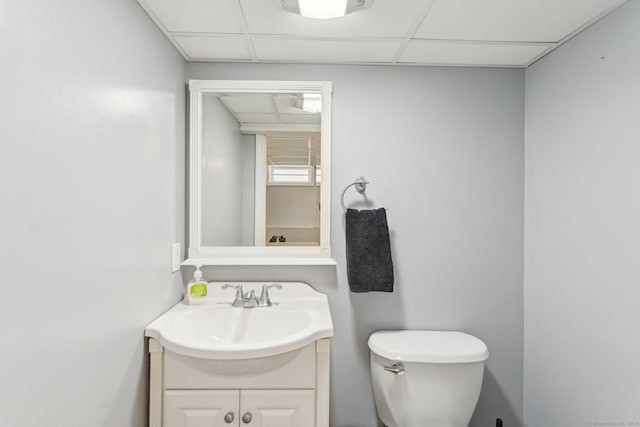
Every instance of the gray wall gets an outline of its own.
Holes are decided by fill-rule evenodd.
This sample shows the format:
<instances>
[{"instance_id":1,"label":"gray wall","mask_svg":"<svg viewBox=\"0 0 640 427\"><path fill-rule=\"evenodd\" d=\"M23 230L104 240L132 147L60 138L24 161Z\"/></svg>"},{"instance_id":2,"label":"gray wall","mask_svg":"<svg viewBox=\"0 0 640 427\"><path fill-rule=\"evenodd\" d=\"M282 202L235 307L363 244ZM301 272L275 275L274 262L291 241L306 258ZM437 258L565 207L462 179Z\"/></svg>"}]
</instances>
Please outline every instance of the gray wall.
<instances>
[{"instance_id":1,"label":"gray wall","mask_svg":"<svg viewBox=\"0 0 640 427\"><path fill-rule=\"evenodd\" d=\"M241 246L243 242L243 217L237 213L242 212L243 196L243 166L245 162L243 151L244 138L240 130L240 124L217 96L204 96L202 111L202 183L201 187L202 229L202 244L206 246Z\"/></svg>"},{"instance_id":2,"label":"gray wall","mask_svg":"<svg viewBox=\"0 0 640 427\"><path fill-rule=\"evenodd\" d=\"M0 6L0 94L0 162L3 307L1 311L0 424L15 426L143 426L146 421L147 367L142 335L144 326L182 296L182 280L169 272L169 244L184 238L184 63L135 2L124 0L105 2L66 0L55 4L9 1ZM521 425L523 354L522 238L524 77L520 70L328 66L192 64L187 67L190 78L332 80L334 84L333 248L338 267L206 268L207 279L304 280L329 295L336 328L332 352L332 425L337 426L373 426L376 417L369 385L367 337L374 330L386 328L461 329L485 339L491 352L474 426L490 426L500 416L508 427ZM631 2L527 70L526 183L524 415L527 427L637 421L640 346L634 326L640 324L637 260L640 208L637 193L640 130L638 126L640 3ZM355 207L388 207L396 271L395 294L350 294L346 280L343 225L337 194L359 174L371 179L367 204L353 191L346 202Z\"/></svg>"},{"instance_id":3,"label":"gray wall","mask_svg":"<svg viewBox=\"0 0 640 427\"><path fill-rule=\"evenodd\" d=\"M141 427L146 423L147 371L143 334L144 326L181 297L182 281L178 275L170 275L170 242L184 240L184 63L134 0L97 1L67 0L59 2L8 0L0 4L0 193L3 201L0 213L2 306L0 320L0 425L9 427L67 426Z\"/></svg>"},{"instance_id":4,"label":"gray wall","mask_svg":"<svg viewBox=\"0 0 640 427\"><path fill-rule=\"evenodd\" d=\"M255 135L243 135L242 170L242 245L249 246L254 245L255 239L255 163L256 139Z\"/></svg>"},{"instance_id":5,"label":"gray wall","mask_svg":"<svg viewBox=\"0 0 640 427\"><path fill-rule=\"evenodd\" d=\"M479 404L472 426L492 426L500 416L508 427L521 425L522 393L522 266L524 74L523 70L392 67L316 66L236 64L188 64L188 78L215 79L332 80L334 84L333 117L332 246L338 267L218 267L204 269L208 280L304 280L329 296L335 329L332 351L332 426L373 426L377 420L370 388L367 339L372 330L395 328L454 329L474 333L488 344L491 353ZM361 174L372 182L367 190L367 206L355 191L346 194L346 203L354 207L383 206L388 208L396 275L396 291L392 294L350 294L346 278L343 216L338 198L343 188Z\"/></svg>"},{"instance_id":6,"label":"gray wall","mask_svg":"<svg viewBox=\"0 0 640 427\"><path fill-rule=\"evenodd\" d=\"M526 74L525 299L525 424L530 427L557 426L617 425L640 421L640 383L638 326L640 322L640 272L638 268L640 249L640 201L638 187L640 180L640 57L638 47L640 36L640 1L631 1L529 69Z\"/></svg>"}]
</instances>

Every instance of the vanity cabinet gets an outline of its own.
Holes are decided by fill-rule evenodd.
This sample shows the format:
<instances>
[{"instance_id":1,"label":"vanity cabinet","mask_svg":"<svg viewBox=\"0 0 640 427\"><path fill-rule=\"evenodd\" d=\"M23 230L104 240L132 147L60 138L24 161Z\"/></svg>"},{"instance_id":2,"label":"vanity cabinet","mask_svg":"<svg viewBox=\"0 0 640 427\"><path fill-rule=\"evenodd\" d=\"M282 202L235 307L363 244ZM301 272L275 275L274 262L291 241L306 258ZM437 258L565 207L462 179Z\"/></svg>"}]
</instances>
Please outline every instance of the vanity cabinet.
<instances>
[{"instance_id":1,"label":"vanity cabinet","mask_svg":"<svg viewBox=\"0 0 640 427\"><path fill-rule=\"evenodd\" d=\"M174 427L193 427L197 426L218 427L238 427L243 426L260 427L313 426L315 422L315 390L166 390L164 401L164 425Z\"/></svg>"},{"instance_id":2,"label":"vanity cabinet","mask_svg":"<svg viewBox=\"0 0 640 427\"><path fill-rule=\"evenodd\" d=\"M210 427L239 426L239 420L237 420L239 391L235 390L167 390L164 394L164 409L163 424L167 426L182 427L205 426ZM228 413L233 417L229 422L225 421L225 416L229 417Z\"/></svg>"},{"instance_id":3,"label":"vanity cabinet","mask_svg":"<svg viewBox=\"0 0 640 427\"><path fill-rule=\"evenodd\" d=\"M165 349L153 337L149 341L150 363L150 427L329 427L329 338L321 339L300 349L269 357L241 360L211 360L184 356Z\"/></svg>"}]
</instances>

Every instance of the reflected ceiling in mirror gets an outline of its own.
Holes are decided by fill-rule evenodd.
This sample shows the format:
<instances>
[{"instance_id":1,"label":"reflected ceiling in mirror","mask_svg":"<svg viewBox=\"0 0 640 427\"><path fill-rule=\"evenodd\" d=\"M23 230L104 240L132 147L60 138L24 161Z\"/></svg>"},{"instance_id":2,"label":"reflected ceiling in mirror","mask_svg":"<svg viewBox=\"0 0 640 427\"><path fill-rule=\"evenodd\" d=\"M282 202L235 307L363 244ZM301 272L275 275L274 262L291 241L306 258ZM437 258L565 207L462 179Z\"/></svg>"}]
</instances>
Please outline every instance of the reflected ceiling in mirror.
<instances>
[{"instance_id":1,"label":"reflected ceiling in mirror","mask_svg":"<svg viewBox=\"0 0 640 427\"><path fill-rule=\"evenodd\" d=\"M321 94L307 94L303 93L291 94L278 93L270 94L254 94L230 93L218 95L219 99L238 121L242 125L250 129L252 125L294 125L298 124L309 125L316 125L315 129L320 132Z\"/></svg>"}]
</instances>

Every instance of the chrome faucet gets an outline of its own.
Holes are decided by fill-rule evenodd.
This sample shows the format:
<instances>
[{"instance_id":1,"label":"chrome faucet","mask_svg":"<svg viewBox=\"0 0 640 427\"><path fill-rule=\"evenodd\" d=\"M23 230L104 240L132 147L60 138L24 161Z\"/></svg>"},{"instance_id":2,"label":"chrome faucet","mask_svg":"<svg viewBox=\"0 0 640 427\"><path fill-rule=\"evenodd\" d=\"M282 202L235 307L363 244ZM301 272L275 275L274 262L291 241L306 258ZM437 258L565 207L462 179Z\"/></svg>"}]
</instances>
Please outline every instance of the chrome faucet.
<instances>
[{"instance_id":1,"label":"chrome faucet","mask_svg":"<svg viewBox=\"0 0 640 427\"><path fill-rule=\"evenodd\" d=\"M236 290L236 292L232 307L246 308L261 307L270 307L273 305L270 299L268 291L270 288L282 289L282 285L279 284L263 285L260 297L256 297L254 289L245 294L242 285L223 284L221 289L225 290L231 288Z\"/></svg>"},{"instance_id":2,"label":"chrome faucet","mask_svg":"<svg viewBox=\"0 0 640 427\"><path fill-rule=\"evenodd\" d=\"M236 291L235 297L231 307L242 307L249 308L258 306L258 299L255 295L254 289L245 295L242 285L223 284L221 289L225 290L229 288L235 289Z\"/></svg>"},{"instance_id":3,"label":"chrome faucet","mask_svg":"<svg viewBox=\"0 0 640 427\"><path fill-rule=\"evenodd\" d=\"M272 288L275 288L279 290L282 289L282 285L278 284L275 284L267 285L266 284L262 286L262 289L260 297L258 301L258 306L261 307L271 307L272 303L269 296L268 290Z\"/></svg>"}]
</instances>

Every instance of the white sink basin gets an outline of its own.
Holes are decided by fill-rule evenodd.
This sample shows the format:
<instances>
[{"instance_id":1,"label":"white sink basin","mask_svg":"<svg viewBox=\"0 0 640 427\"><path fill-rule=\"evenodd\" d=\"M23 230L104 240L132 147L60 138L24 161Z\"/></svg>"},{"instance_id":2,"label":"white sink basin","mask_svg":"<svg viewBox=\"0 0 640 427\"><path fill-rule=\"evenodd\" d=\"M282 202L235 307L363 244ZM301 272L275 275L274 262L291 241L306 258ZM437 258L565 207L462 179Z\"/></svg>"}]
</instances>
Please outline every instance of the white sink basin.
<instances>
[{"instance_id":1,"label":"white sink basin","mask_svg":"<svg viewBox=\"0 0 640 427\"><path fill-rule=\"evenodd\" d=\"M162 346L174 352L187 356L210 359L246 359L278 355L303 347L321 338L331 337L333 333L333 326L326 295L317 292L305 283L282 283L282 290L270 289L272 307L242 308L231 307L235 294L233 289L221 290L222 283L242 284L246 293L253 289L259 295L262 282L210 282L207 300L203 305L191 306L179 303L150 324L145 331L146 336L154 338L160 342Z\"/></svg>"}]
</instances>

